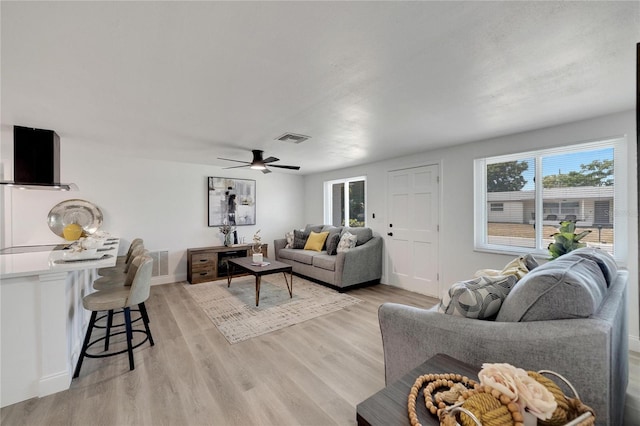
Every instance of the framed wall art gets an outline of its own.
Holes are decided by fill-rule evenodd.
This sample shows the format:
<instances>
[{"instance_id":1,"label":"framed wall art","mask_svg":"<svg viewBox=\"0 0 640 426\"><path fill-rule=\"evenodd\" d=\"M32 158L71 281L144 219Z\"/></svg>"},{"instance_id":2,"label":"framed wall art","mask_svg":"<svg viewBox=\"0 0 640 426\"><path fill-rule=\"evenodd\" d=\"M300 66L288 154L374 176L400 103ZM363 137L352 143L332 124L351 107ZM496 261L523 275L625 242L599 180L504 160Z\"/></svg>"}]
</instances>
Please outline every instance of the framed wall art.
<instances>
[{"instance_id":1,"label":"framed wall art","mask_svg":"<svg viewBox=\"0 0 640 426\"><path fill-rule=\"evenodd\" d=\"M208 177L208 226L212 227L226 225L239 226L256 224L256 180L226 178L222 177Z\"/></svg>"}]
</instances>

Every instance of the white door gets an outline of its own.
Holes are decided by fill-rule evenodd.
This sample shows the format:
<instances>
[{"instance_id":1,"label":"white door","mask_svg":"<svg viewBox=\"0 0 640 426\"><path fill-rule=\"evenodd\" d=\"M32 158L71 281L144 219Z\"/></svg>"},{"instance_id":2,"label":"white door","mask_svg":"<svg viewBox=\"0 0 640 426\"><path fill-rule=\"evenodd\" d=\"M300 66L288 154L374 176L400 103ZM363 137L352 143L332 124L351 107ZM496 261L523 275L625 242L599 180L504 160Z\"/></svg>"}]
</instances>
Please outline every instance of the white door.
<instances>
[{"instance_id":1,"label":"white door","mask_svg":"<svg viewBox=\"0 0 640 426\"><path fill-rule=\"evenodd\" d=\"M432 165L388 172L388 191L389 218L386 241L389 277L390 284L415 292L439 298L438 270L439 266L438 256L439 252L438 241L439 207L439 169L437 165Z\"/></svg>"}]
</instances>

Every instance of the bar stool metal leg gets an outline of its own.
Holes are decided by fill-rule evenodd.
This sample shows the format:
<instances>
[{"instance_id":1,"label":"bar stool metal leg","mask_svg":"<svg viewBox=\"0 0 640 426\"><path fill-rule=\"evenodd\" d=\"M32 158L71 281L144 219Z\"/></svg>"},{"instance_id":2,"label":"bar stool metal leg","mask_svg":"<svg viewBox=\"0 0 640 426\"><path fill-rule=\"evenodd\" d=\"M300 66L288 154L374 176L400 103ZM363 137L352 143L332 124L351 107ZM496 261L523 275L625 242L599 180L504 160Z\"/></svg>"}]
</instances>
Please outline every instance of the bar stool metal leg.
<instances>
[{"instance_id":1,"label":"bar stool metal leg","mask_svg":"<svg viewBox=\"0 0 640 426\"><path fill-rule=\"evenodd\" d=\"M147 312L144 302L138 305L143 321L148 338L151 346L154 346L154 343L152 335L149 326L150 321Z\"/></svg>"},{"instance_id":2,"label":"bar stool metal leg","mask_svg":"<svg viewBox=\"0 0 640 426\"><path fill-rule=\"evenodd\" d=\"M90 320L85 337L79 358L74 373L73 378L77 378L79 375L83 360L85 356L87 348L89 344L92 330L96 320L97 315L97 311L92 311Z\"/></svg>"},{"instance_id":3,"label":"bar stool metal leg","mask_svg":"<svg viewBox=\"0 0 640 426\"><path fill-rule=\"evenodd\" d=\"M108 350L111 331L111 328L113 324L113 310L109 310L107 316L107 320L106 331L104 349L106 351Z\"/></svg>"},{"instance_id":4,"label":"bar stool metal leg","mask_svg":"<svg viewBox=\"0 0 640 426\"><path fill-rule=\"evenodd\" d=\"M124 312L126 332L127 342L127 351L128 353L130 370L133 370L135 368L134 363L132 343L133 335L131 321L131 315L129 307L125 307Z\"/></svg>"}]
</instances>

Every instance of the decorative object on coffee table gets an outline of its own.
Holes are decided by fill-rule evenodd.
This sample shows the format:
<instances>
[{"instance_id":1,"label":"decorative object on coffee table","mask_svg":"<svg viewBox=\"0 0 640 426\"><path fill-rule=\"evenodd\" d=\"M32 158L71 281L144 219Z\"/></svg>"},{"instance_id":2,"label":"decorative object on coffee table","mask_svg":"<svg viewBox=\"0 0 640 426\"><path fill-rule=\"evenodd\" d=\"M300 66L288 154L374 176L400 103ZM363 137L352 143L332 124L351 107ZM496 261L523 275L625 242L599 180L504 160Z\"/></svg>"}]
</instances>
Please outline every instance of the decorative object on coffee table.
<instances>
[{"instance_id":1,"label":"decorative object on coffee table","mask_svg":"<svg viewBox=\"0 0 640 426\"><path fill-rule=\"evenodd\" d=\"M259 230L254 234L253 238L252 253L252 258L254 263L262 263L263 261L263 256L261 238L259 234L261 230Z\"/></svg>"}]
</instances>

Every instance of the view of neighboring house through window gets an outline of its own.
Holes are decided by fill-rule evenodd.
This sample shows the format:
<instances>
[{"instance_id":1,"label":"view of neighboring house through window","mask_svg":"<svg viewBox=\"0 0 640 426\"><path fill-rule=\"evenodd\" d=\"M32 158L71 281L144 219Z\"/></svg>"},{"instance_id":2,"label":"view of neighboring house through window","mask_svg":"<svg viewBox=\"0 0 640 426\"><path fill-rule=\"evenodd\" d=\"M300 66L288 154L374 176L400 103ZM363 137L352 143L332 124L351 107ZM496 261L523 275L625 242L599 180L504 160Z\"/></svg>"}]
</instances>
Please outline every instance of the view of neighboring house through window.
<instances>
[{"instance_id":1,"label":"view of neighboring house through window","mask_svg":"<svg viewBox=\"0 0 640 426\"><path fill-rule=\"evenodd\" d=\"M619 224L614 219L614 209L618 208L618 197L624 197L624 191L616 191L616 186L626 187L626 177L614 164L623 138L605 141L498 157L475 159L475 189L477 202L475 216L476 248L500 251L532 251L545 252L561 221L574 221L579 231L586 230L592 231L582 241L612 253L616 252L620 235L617 231Z\"/></svg>"},{"instance_id":2,"label":"view of neighboring house through window","mask_svg":"<svg viewBox=\"0 0 640 426\"><path fill-rule=\"evenodd\" d=\"M324 222L336 226L365 227L366 214L366 177L351 178L329 181L325 182L324 213Z\"/></svg>"}]
</instances>

